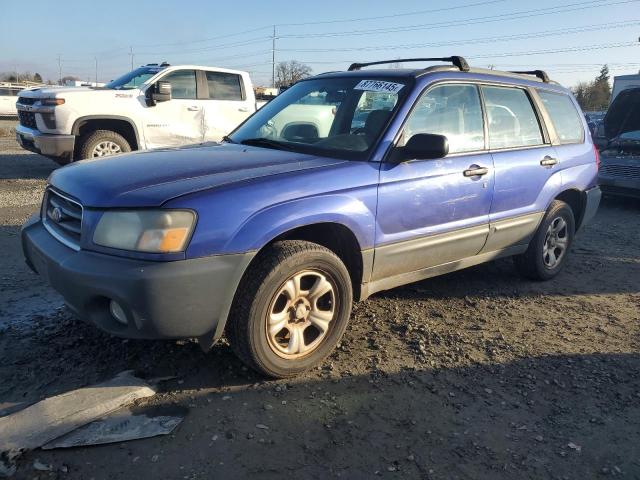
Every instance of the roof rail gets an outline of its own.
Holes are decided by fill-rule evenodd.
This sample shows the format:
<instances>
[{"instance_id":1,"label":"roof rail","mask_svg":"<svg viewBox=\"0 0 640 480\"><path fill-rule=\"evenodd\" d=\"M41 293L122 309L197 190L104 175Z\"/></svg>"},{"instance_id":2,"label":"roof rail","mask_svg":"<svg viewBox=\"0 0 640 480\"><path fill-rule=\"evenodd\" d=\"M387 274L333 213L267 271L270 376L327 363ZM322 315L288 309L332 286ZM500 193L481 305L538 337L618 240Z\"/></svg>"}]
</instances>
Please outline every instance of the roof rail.
<instances>
[{"instance_id":1,"label":"roof rail","mask_svg":"<svg viewBox=\"0 0 640 480\"><path fill-rule=\"evenodd\" d=\"M461 71L468 72L470 68L466 60L460 56L452 56L450 57L420 58L402 59L397 59L364 63L355 63L351 64L348 70L351 71L359 70L364 67L375 65L399 63L404 62L433 61L438 61L449 62L456 66Z\"/></svg>"},{"instance_id":2,"label":"roof rail","mask_svg":"<svg viewBox=\"0 0 640 480\"><path fill-rule=\"evenodd\" d=\"M549 83L551 81L548 75L545 71L541 70L533 70L531 71L510 71L510 73L525 75L534 75L545 83Z\"/></svg>"}]
</instances>

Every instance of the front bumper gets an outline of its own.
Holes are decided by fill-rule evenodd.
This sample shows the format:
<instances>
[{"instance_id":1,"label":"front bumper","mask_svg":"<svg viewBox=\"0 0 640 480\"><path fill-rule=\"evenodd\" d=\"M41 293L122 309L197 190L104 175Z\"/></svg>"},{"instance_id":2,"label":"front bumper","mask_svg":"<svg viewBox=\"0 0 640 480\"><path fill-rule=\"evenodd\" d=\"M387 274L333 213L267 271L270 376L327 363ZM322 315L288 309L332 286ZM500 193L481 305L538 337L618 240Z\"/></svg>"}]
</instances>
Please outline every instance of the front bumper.
<instances>
[{"instance_id":1,"label":"front bumper","mask_svg":"<svg viewBox=\"0 0 640 480\"><path fill-rule=\"evenodd\" d=\"M117 336L129 338L160 339L172 339L208 336L221 333L239 281L253 254L224 255L169 262L158 262L127 259L83 250L74 251L56 240L46 231L38 217L34 216L23 226L21 234L24 253L28 265L62 295L67 303L80 317L93 323L101 329ZM112 299L118 302L126 314L127 325L120 323L110 313L109 304Z\"/></svg>"},{"instance_id":2,"label":"front bumper","mask_svg":"<svg viewBox=\"0 0 640 480\"><path fill-rule=\"evenodd\" d=\"M61 158L71 158L74 150L75 139L75 135L46 134L36 130L21 125L16 126L16 138L21 147L27 150L50 157Z\"/></svg>"},{"instance_id":3,"label":"front bumper","mask_svg":"<svg viewBox=\"0 0 640 480\"><path fill-rule=\"evenodd\" d=\"M600 187L603 193L613 195L637 198L640 198L640 179L617 177L600 174L598 179Z\"/></svg>"}]
</instances>

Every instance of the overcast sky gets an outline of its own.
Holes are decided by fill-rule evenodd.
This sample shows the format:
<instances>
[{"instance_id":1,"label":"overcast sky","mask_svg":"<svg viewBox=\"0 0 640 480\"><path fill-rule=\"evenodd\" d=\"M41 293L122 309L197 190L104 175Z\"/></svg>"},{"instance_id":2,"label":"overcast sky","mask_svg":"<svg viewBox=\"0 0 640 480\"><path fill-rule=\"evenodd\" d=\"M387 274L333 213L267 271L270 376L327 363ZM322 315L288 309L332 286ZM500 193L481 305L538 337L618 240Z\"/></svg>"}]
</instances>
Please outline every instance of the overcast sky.
<instances>
[{"instance_id":1,"label":"overcast sky","mask_svg":"<svg viewBox=\"0 0 640 480\"><path fill-rule=\"evenodd\" d=\"M26 2L6 1L0 8L0 71L37 71L46 79L58 79L58 54L61 58L62 74L94 80L96 58L99 81L107 81L131 69L131 46L134 53L134 65L162 61L174 64L189 63L243 69L251 72L257 84L271 84L272 26L276 25L276 61L294 59L309 64L315 73L346 68L350 62L405 57L463 55L472 65L505 69L545 69L557 80L566 85L593 78L604 63L609 63L613 75L635 73L640 69L640 0L554 1L465 0L443 1L406 0L394 1L327 0L311 3L276 0L231 2L196 0L169 1L153 0L122 1L30 0Z\"/></svg>"}]
</instances>

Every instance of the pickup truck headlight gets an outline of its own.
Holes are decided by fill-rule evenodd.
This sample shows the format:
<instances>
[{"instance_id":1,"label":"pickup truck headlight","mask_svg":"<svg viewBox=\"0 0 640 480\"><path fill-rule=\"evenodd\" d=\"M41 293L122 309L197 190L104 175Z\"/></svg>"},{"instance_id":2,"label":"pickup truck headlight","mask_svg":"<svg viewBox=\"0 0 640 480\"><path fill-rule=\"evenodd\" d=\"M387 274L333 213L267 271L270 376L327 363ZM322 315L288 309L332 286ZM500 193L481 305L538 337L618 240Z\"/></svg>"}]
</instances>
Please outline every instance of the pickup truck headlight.
<instances>
[{"instance_id":1,"label":"pickup truck headlight","mask_svg":"<svg viewBox=\"0 0 640 480\"><path fill-rule=\"evenodd\" d=\"M126 211L108 211L103 214L94 232L93 241L96 245L125 250L154 253L166 253L183 251L186 247L195 223L195 215L192 211L182 210L130 210Z\"/></svg>"},{"instance_id":2,"label":"pickup truck headlight","mask_svg":"<svg viewBox=\"0 0 640 480\"><path fill-rule=\"evenodd\" d=\"M56 106L61 105L65 103L65 99L61 98L44 98L40 100L42 106Z\"/></svg>"}]
</instances>

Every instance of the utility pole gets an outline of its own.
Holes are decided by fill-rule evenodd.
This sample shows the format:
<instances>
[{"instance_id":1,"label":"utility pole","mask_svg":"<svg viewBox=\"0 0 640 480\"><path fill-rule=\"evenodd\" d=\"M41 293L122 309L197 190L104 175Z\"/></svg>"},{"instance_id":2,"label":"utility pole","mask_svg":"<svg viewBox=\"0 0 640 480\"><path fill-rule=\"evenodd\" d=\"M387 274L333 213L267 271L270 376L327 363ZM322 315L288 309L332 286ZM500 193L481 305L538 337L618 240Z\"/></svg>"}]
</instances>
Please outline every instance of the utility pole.
<instances>
[{"instance_id":1,"label":"utility pole","mask_svg":"<svg viewBox=\"0 0 640 480\"><path fill-rule=\"evenodd\" d=\"M133 48L134 47L130 46L130 52L129 54L131 58L131 70L135 69L134 68L134 55Z\"/></svg>"},{"instance_id":2,"label":"utility pole","mask_svg":"<svg viewBox=\"0 0 640 480\"><path fill-rule=\"evenodd\" d=\"M15 73L16 83L19 83L19 78L18 67L16 64L15 69Z\"/></svg>"},{"instance_id":3,"label":"utility pole","mask_svg":"<svg viewBox=\"0 0 640 480\"><path fill-rule=\"evenodd\" d=\"M98 79L98 62L97 57L94 57L95 65L95 81L97 87Z\"/></svg>"},{"instance_id":4,"label":"utility pole","mask_svg":"<svg viewBox=\"0 0 640 480\"><path fill-rule=\"evenodd\" d=\"M275 61L276 39L276 25L273 26L272 47L272 87L276 88L275 87Z\"/></svg>"},{"instance_id":5,"label":"utility pole","mask_svg":"<svg viewBox=\"0 0 640 480\"><path fill-rule=\"evenodd\" d=\"M62 85L62 69L61 56L59 53L57 57L58 62L59 74L59 85Z\"/></svg>"}]
</instances>

